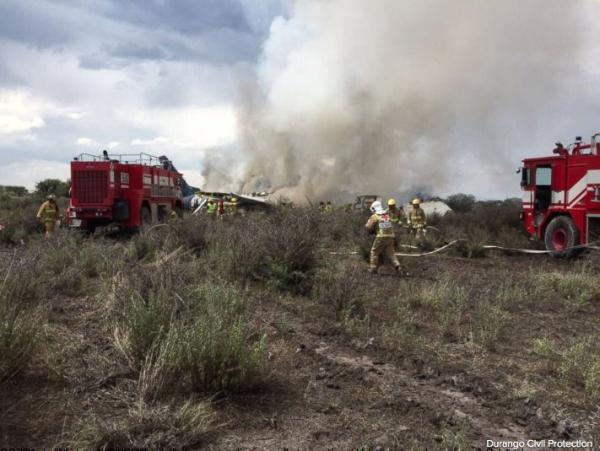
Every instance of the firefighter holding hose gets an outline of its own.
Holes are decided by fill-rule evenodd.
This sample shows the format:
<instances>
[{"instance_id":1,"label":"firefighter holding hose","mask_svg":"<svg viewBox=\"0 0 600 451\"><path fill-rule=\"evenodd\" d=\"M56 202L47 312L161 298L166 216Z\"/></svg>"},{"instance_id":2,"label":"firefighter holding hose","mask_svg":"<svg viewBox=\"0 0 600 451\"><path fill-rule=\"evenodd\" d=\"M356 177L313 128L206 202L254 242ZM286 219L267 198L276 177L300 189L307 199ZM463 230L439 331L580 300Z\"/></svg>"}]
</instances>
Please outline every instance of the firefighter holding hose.
<instances>
[{"instance_id":1,"label":"firefighter holding hose","mask_svg":"<svg viewBox=\"0 0 600 451\"><path fill-rule=\"evenodd\" d=\"M370 208L373 214L369 219L365 227L371 233L375 233L376 236L371 249L370 256L370 261L369 272L376 275L379 265L379 258L381 254L391 261L399 275L401 274L401 266L395 253L395 236L394 227L388 211L384 210L380 201L374 201Z\"/></svg>"},{"instance_id":2,"label":"firefighter holding hose","mask_svg":"<svg viewBox=\"0 0 600 451\"><path fill-rule=\"evenodd\" d=\"M422 208L420 207L421 201L419 198L414 198L411 203L412 203L412 209L410 209L408 217L408 224L410 229L415 235L418 240L422 240L424 237L427 224L426 223L426 217L424 212Z\"/></svg>"},{"instance_id":3,"label":"firefighter holding hose","mask_svg":"<svg viewBox=\"0 0 600 451\"><path fill-rule=\"evenodd\" d=\"M50 236L54 233L57 221L59 220L59 208L56 202L55 194L49 194L47 199L40 207L38 211L37 216L38 220L44 224L46 237Z\"/></svg>"}]
</instances>

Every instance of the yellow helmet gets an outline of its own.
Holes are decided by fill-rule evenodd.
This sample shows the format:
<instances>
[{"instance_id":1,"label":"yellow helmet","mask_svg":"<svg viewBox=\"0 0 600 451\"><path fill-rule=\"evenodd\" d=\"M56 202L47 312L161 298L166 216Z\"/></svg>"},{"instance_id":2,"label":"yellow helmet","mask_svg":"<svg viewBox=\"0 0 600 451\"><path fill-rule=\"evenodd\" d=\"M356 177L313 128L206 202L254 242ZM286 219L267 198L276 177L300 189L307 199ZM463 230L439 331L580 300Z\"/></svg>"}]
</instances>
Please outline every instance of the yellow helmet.
<instances>
[{"instance_id":1,"label":"yellow helmet","mask_svg":"<svg viewBox=\"0 0 600 451\"><path fill-rule=\"evenodd\" d=\"M56 198L57 197L53 194L49 194L47 197L47 200L52 201L54 201Z\"/></svg>"},{"instance_id":2,"label":"yellow helmet","mask_svg":"<svg viewBox=\"0 0 600 451\"><path fill-rule=\"evenodd\" d=\"M419 205L421 204L421 200L418 198L414 198L412 201L412 205Z\"/></svg>"},{"instance_id":3,"label":"yellow helmet","mask_svg":"<svg viewBox=\"0 0 600 451\"><path fill-rule=\"evenodd\" d=\"M390 198L389 200L388 198L387 205L390 206L395 206L396 204L396 200L394 198Z\"/></svg>"},{"instance_id":4,"label":"yellow helmet","mask_svg":"<svg viewBox=\"0 0 600 451\"><path fill-rule=\"evenodd\" d=\"M236 203L237 202L237 198L235 197L233 197L229 200L233 203Z\"/></svg>"}]
</instances>

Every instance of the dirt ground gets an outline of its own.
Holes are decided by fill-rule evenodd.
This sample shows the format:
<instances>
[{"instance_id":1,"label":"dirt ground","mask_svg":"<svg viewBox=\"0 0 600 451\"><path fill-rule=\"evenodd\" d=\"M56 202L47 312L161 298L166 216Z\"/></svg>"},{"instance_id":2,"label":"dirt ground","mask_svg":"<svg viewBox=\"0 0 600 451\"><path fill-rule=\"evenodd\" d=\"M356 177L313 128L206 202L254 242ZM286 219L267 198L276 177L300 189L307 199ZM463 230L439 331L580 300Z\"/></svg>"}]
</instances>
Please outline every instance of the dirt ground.
<instances>
[{"instance_id":1,"label":"dirt ground","mask_svg":"<svg viewBox=\"0 0 600 451\"><path fill-rule=\"evenodd\" d=\"M530 298L513 307L511 321L503 327L502 338L493 350L474 349L463 342L450 340L442 346L430 337L427 327L420 329L422 344L416 351L387 346L379 332L385 321L376 314L391 311L377 306L388 302L389 295L407 284L426 285L448 276L455 281L484 289L488 280L521 280L528 271L569 272L577 265L587 264L597 268L598 255L586 255L577 263L555 260L545 256L506 256L491 254L486 258L468 259L440 255L403 260L410 275L402 279L386 275L386 268L379 277L365 274L363 282L374 294L369 306L369 326L353 332L343 325L335 311L322 302L258 289L250 305L252 322L266 331L268 338L267 374L261 386L244 393L212 398L221 426L196 447L207 449L373 449L485 449L485 440L569 439L597 438L600 431L600 407L581 398L581 387L571 386L550 375L530 349L534 338L549 337L561 342L582 335L600 338L600 301L595 299L579 309L567 309L559 298ZM62 366L37 360L23 375L0 386L0 442L3 447L48 448L63 443L65 433L92 408L108 417L126 406L118 394L132 383L128 370L116 364L109 336L100 326L101 304L91 298L66 299L52 307L48 346L61 346L63 360L75 362L67 372L49 380L42 368Z\"/></svg>"}]
</instances>

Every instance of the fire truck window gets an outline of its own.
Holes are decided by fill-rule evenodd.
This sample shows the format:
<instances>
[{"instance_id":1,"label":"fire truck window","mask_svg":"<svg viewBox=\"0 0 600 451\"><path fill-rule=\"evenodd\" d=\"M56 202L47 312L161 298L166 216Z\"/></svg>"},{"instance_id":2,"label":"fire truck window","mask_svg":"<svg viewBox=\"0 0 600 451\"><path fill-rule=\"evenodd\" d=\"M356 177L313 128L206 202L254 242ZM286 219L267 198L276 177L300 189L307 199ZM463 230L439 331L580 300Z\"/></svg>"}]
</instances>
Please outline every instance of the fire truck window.
<instances>
[{"instance_id":1,"label":"fire truck window","mask_svg":"<svg viewBox=\"0 0 600 451\"><path fill-rule=\"evenodd\" d=\"M551 186L551 168L549 167L539 167L537 168L536 169L536 176L535 183L536 181L536 186Z\"/></svg>"},{"instance_id":2,"label":"fire truck window","mask_svg":"<svg viewBox=\"0 0 600 451\"><path fill-rule=\"evenodd\" d=\"M529 168L522 168L521 173L522 178L521 183L521 187L526 187L531 185L531 173Z\"/></svg>"}]
</instances>

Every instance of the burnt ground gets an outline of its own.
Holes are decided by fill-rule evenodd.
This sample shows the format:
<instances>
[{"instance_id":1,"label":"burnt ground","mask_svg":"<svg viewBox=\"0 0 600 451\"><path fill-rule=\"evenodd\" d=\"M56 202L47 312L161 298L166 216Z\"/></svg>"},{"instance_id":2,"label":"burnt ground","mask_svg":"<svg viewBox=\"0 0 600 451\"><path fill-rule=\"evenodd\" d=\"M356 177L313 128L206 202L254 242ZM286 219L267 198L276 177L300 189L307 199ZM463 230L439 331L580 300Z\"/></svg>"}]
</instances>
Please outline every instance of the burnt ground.
<instances>
[{"instance_id":1,"label":"burnt ground","mask_svg":"<svg viewBox=\"0 0 600 451\"><path fill-rule=\"evenodd\" d=\"M266 374L260 386L243 393L211 397L221 427L196 445L203 449L484 449L485 439L579 439L597 437L600 431L600 407L584 395L580 381L563 381L532 349L534 339L547 337L562 345L577 337L600 337L600 301L595 297L583 305L574 307L548 291L511 304L511 320L503 326L499 340L492 349L484 349L457 338L442 339L428 327L425 311L415 332L420 344L405 342L406 347L388 341L385 333L396 296L408 287L425 287L443 278L471 287L470 295L489 295L500 279L510 284L535 284L528 274L571 272L583 267L597 272L597 257L589 254L576 262L557 261L545 256L506 256L491 254L486 258L468 259L440 255L403 260L411 275L406 278L361 274L360 282L370 294L351 328L328 303L310 298L276 294L258 287L250 305L252 324L266 332L268 339ZM46 337L53 361L39 358L19 377L0 385L0 443L8 447L50 447L61 443L90 411L108 420L127 407L123 394L134 378L119 362L107 331L102 329L102 303L92 297L66 298L53 304ZM365 270L362 262L353 262L354 257L340 257ZM56 370L49 377L47 368Z\"/></svg>"}]
</instances>

